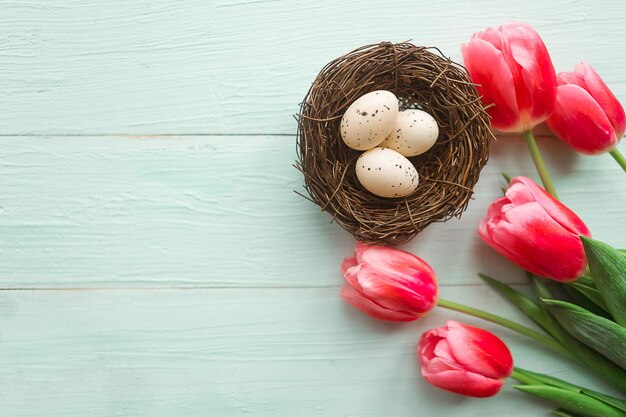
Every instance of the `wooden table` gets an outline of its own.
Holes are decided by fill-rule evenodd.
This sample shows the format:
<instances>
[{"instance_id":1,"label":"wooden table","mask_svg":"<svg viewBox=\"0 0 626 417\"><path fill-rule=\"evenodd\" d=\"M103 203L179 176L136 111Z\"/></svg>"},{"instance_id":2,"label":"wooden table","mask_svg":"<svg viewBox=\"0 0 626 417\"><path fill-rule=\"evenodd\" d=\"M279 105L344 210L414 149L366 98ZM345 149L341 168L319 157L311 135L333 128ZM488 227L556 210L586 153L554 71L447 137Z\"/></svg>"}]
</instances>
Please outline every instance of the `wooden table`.
<instances>
[{"instance_id":1,"label":"wooden table","mask_svg":"<svg viewBox=\"0 0 626 417\"><path fill-rule=\"evenodd\" d=\"M351 254L353 240L316 207L292 192L302 187L302 178L294 168L296 124L292 116L319 69L330 60L360 45L386 40L438 46L455 60L460 60L459 46L476 30L514 18L533 24L545 39L558 70L566 70L582 59L594 65L620 98L626 101L625 9L622 2L528 1L319 1L7 0L0 3L0 281L0 416L186 416L361 416L545 416L549 408L507 387L494 399L474 400L441 392L422 382L413 353L421 332L454 317L496 331L510 346L519 365L598 387L604 386L533 343L494 326L439 310L418 322L399 326L376 322L345 306L338 296L340 259ZM475 191L475 199L462 219L432 226L404 248L428 260L438 273L444 297L522 320L519 315L475 277L480 270L523 288L524 274L481 243L474 232L490 201L499 196L500 172L536 176L530 159L519 137L501 137ZM597 238L622 247L626 196L623 175L609 156L578 157L550 136L538 138L563 200L584 218Z\"/></svg>"}]
</instances>

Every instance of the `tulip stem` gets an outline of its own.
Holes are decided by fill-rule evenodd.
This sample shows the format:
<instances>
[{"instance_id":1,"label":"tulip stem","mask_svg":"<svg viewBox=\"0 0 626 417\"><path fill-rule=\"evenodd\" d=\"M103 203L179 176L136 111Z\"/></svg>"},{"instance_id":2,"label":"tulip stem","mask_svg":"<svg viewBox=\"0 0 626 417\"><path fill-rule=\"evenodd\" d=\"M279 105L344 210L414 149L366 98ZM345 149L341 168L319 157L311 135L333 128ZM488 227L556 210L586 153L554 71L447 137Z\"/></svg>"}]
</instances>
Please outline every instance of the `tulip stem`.
<instances>
[{"instance_id":1,"label":"tulip stem","mask_svg":"<svg viewBox=\"0 0 626 417\"><path fill-rule=\"evenodd\" d=\"M531 130L528 130L523 133L525 139L537 170L546 191L551 194L554 198L558 199L558 195L550 177L549 173L541 155L534 136Z\"/></svg>"},{"instance_id":2,"label":"tulip stem","mask_svg":"<svg viewBox=\"0 0 626 417\"><path fill-rule=\"evenodd\" d=\"M621 153L618 149L613 149L610 153L611 155L617 162L626 173L626 159Z\"/></svg>"},{"instance_id":3,"label":"tulip stem","mask_svg":"<svg viewBox=\"0 0 626 417\"><path fill-rule=\"evenodd\" d=\"M439 299L437 306L462 313L489 321L528 337L552 349L563 356L570 358L572 357L568 351L559 343L554 339L546 335L520 324L488 312L443 299Z\"/></svg>"}]
</instances>

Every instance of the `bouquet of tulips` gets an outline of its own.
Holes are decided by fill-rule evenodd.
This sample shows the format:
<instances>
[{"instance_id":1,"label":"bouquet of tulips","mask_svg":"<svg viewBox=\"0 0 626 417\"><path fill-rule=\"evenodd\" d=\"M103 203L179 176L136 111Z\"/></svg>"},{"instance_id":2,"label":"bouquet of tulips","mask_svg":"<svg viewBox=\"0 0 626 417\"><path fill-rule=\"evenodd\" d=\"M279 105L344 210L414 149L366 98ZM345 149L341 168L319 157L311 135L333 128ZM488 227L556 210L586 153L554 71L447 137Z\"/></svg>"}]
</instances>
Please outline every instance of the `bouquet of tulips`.
<instances>
[{"instance_id":1,"label":"bouquet of tulips","mask_svg":"<svg viewBox=\"0 0 626 417\"><path fill-rule=\"evenodd\" d=\"M502 131L523 133L545 188L526 177L505 178L508 183L504 196L494 201L478 227L478 234L488 245L527 271L534 295L526 295L491 277L479 275L487 284L523 312L535 324L532 328L490 313L439 298L436 274L428 263L414 255L394 248L357 243L354 256L343 261L342 270L346 282L340 293L346 302L375 318L391 321L414 321L437 306L450 309L490 321L526 336L593 372L614 386L621 396L609 395L542 374L515 367L511 353L503 341L488 331L453 321L423 334L416 349L423 377L432 385L457 394L476 397L489 397L497 394L508 376L519 382L513 388L554 403L554 416L626 417L626 257L623 252L594 239L584 222L559 200L532 133L534 127L545 120L555 134L576 151L587 154L610 153L626 172L626 162L616 147L626 128L625 110L594 69L586 64L578 64L574 71L556 74L546 47L532 27L518 22L510 22L474 35L462 49L465 64L491 115L493 128Z\"/></svg>"}]
</instances>

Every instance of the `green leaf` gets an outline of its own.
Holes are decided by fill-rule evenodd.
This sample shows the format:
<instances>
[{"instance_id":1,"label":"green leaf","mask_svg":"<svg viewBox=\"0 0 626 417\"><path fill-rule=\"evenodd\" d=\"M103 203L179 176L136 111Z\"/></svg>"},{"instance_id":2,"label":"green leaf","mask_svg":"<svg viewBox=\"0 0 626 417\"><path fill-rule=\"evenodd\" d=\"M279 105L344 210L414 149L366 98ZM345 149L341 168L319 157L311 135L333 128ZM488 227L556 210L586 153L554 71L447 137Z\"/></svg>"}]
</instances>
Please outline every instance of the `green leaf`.
<instances>
[{"instance_id":1,"label":"green leaf","mask_svg":"<svg viewBox=\"0 0 626 417\"><path fill-rule=\"evenodd\" d=\"M530 275L531 277L531 288L538 299L547 298L554 298L550 290L547 286L544 278L538 277L534 275Z\"/></svg>"},{"instance_id":2,"label":"green leaf","mask_svg":"<svg viewBox=\"0 0 626 417\"><path fill-rule=\"evenodd\" d=\"M622 368L626 370L626 329L615 323L609 320L594 314L578 306L567 302L556 300L543 300L544 303L560 323L572 336L606 357Z\"/></svg>"},{"instance_id":3,"label":"green leaf","mask_svg":"<svg viewBox=\"0 0 626 417\"><path fill-rule=\"evenodd\" d=\"M582 275L582 276L578 278L575 282L579 283L580 284L585 285L589 287L596 288L595 284L592 278L588 275Z\"/></svg>"},{"instance_id":4,"label":"green leaf","mask_svg":"<svg viewBox=\"0 0 626 417\"><path fill-rule=\"evenodd\" d=\"M593 397L615 407L626 413L626 401L595 391L586 389L583 388L581 392L586 395L592 396Z\"/></svg>"},{"instance_id":5,"label":"green leaf","mask_svg":"<svg viewBox=\"0 0 626 417\"><path fill-rule=\"evenodd\" d=\"M583 388L580 387L560 379L543 374L530 371L516 367L511 377L521 382L530 381L525 384L536 385L545 385L552 386L580 393Z\"/></svg>"},{"instance_id":6,"label":"green leaf","mask_svg":"<svg viewBox=\"0 0 626 417\"><path fill-rule=\"evenodd\" d=\"M559 409L554 410L550 413L554 416L557 417L580 417L580 414L576 414L559 408Z\"/></svg>"},{"instance_id":7,"label":"green leaf","mask_svg":"<svg viewBox=\"0 0 626 417\"><path fill-rule=\"evenodd\" d=\"M623 326L626 326L626 257L619 251L604 243L582 236L581 237L588 261L590 272L598 290L605 302L608 310L615 319L616 322Z\"/></svg>"},{"instance_id":8,"label":"green leaf","mask_svg":"<svg viewBox=\"0 0 626 417\"><path fill-rule=\"evenodd\" d=\"M626 413L614 407L587 395L582 394L556 387L541 385L520 385L513 388L526 393L552 402L556 404L561 408L567 411L575 413L585 417L626 417Z\"/></svg>"},{"instance_id":9,"label":"green leaf","mask_svg":"<svg viewBox=\"0 0 626 417\"><path fill-rule=\"evenodd\" d=\"M534 321L546 331L551 334L557 324L547 311L530 298L520 292L501 282L493 278L483 274L479 274L479 276L484 282L514 305L527 316Z\"/></svg>"},{"instance_id":10,"label":"green leaf","mask_svg":"<svg viewBox=\"0 0 626 417\"><path fill-rule=\"evenodd\" d=\"M558 341L561 346L566 347L570 354L564 356L577 362L586 367L601 378L609 382L621 391L626 393L626 372L620 368L615 366L612 362L586 345L579 341L567 332L552 316L547 310L543 303L539 305L541 309L545 311L551 323L549 333ZM544 283L542 279L534 277L531 283L535 294L544 295L548 298L553 298L550 291ZM482 274L481 278L487 277ZM499 282L492 278L492 281Z\"/></svg>"},{"instance_id":11,"label":"green leaf","mask_svg":"<svg viewBox=\"0 0 626 417\"><path fill-rule=\"evenodd\" d=\"M511 377L526 384L533 385L546 385L584 394L590 396L606 403L626 412L626 401L615 397L610 396L600 392L575 385L563 380L547 375L530 371L516 367L515 367Z\"/></svg>"},{"instance_id":12,"label":"green leaf","mask_svg":"<svg viewBox=\"0 0 626 417\"><path fill-rule=\"evenodd\" d=\"M566 291L573 299L573 303L578 305L595 314L611 320L613 319L607 311L606 304L597 290L597 289L573 282L572 283L562 284Z\"/></svg>"},{"instance_id":13,"label":"green leaf","mask_svg":"<svg viewBox=\"0 0 626 417\"><path fill-rule=\"evenodd\" d=\"M562 345L566 347L577 362L586 367L600 377L611 383L621 391L626 393L626 372L602 355L592 349L574 337L569 333L556 321L555 328L555 333L551 333ZM531 288L538 298L554 298L544 279L536 276L531 276ZM542 303L540 306L546 310L546 305Z\"/></svg>"},{"instance_id":14,"label":"green leaf","mask_svg":"<svg viewBox=\"0 0 626 417\"><path fill-rule=\"evenodd\" d=\"M595 288L579 283L575 281L568 284L571 287L575 289L584 295L599 307L606 311L608 310L607 306L599 291Z\"/></svg>"}]
</instances>

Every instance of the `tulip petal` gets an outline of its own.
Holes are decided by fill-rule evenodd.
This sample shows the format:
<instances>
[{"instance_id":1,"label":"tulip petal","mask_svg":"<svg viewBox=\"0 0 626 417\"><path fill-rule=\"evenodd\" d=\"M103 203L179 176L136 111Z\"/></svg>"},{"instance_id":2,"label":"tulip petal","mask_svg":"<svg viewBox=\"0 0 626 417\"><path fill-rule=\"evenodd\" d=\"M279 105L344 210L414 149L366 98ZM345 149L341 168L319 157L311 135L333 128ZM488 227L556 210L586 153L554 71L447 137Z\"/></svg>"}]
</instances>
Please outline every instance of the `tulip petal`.
<instances>
[{"instance_id":1,"label":"tulip petal","mask_svg":"<svg viewBox=\"0 0 626 417\"><path fill-rule=\"evenodd\" d=\"M513 368L513 360L509 350L502 340L488 331L449 320L446 324L448 331L446 339L448 345L451 353L456 360L463 368L490 378L504 378L510 376Z\"/></svg>"},{"instance_id":2,"label":"tulip petal","mask_svg":"<svg viewBox=\"0 0 626 417\"><path fill-rule=\"evenodd\" d=\"M492 118L493 127L502 131L521 131L519 123L519 111L515 94L515 90L510 87L514 84L513 76L501 51L489 42L478 37L474 37L468 44L462 46L462 51L464 62L472 80L478 84L477 88L482 97L482 101L487 105L496 104L487 110Z\"/></svg>"},{"instance_id":3,"label":"tulip petal","mask_svg":"<svg viewBox=\"0 0 626 417\"><path fill-rule=\"evenodd\" d=\"M562 72L557 75L557 85L565 85L570 84L577 85L581 87L587 91L587 86L584 79L583 75L575 72Z\"/></svg>"},{"instance_id":4,"label":"tulip petal","mask_svg":"<svg viewBox=\"0 0 626 417\"><path fill-rule=\"evenodd\" d=\"M572 84L568 84L557 87L557 99L555 109L547 122L551 130L563 141L580 153L589 154L596 154L608 151L617 145L618 139L609 120L601 107L587 91L581 87Z\"/></svg>"},{"instance_id":5,"label":"tulip petal","mask_svg":"<svg viewBox=\"0 0 626 417\"><path fill-rule=\"evenodd\" d=\"M436 357L435 350L439 342L445 338L447 334L447 327L439 327L428 331L423 333L418 344L417 353L419 359L422 365L425 366L433 359Z\"/></svg>"},{"instance_id":6,"label":"tulip petal","mask_svg":"<svg viewBox=\"0 0 626 417\"><path fill-rule=\"evenodd\" d=\"M389 310L364 297L349 285L343 285L341 288L340 293L344 301L371 316L382 320L402 322L412 321L418 319L419 315Z\"/></svg>"},{"instance_id":7,"label":"tulip petal","mask_svg":"<svg viewBox=\"0 0 626 417\"><path fill-rule=\"evenodd\" d=\"M344 259L341 265L341 269L343 274L345 275L349 269L355 266L357 266L357 262L355 257L350 257Z\"/></svg>"},{"instance_id":8,"label":"tulip petal","mask_svg":"<svg viewBox=\"0 0 626 417\"><path fill-rule=\"evenodd\" d=\"M414 291L399 282L392 279L385 279L376 271L364 264L360 268L357 279L360 292L367 298L373 300L382 307L399 311L409 311L417 314L424 313L433 308L436 302L436 290L430 287L423 288L418 291Z\"/></svg>"},{"instance_id":9,"label":"tulip petal","mask_svg":"<svg viewBox=\"0 0 626 417\"><path fill-rule=\"evenodd\" d=\"M436 275L428 263L413 254L390 247L376 246L363 247L357 247L357 259L361 265L369 271L381 277L386 277L385 281L395 280L394 285L401 286L406 289L414 292L436 296L437 290Z\"/></svg>"},{"instance_id":10,"label":"tulip petal","mask_svg":"<svg viewBox=\"0 0 626 417\"><path fill-rule=\"evenodd\" d=\"M518 65L508 64L513 68L512 72L516 79L515 88L518 105L524 126L524 130L528 130L546 119L553 110L556 96L556 74L550 57L546 47L538 33L529 25L518 22L507 22L500 27L504 37L508 40L510 59Z\"/></svg>"},{"instance_id":11,"label":"tulip petal","mask_svg":"<svg viewBox=\"0 0 626 417\"><path fill-rule=\"evenodd\" d=\"M582 235L590 237L591 233L583 221L571 210L559 201L554 198L530 178L520 176L513 179L506 193L507 198L515 205L521 205L526 203L535 201L539 203L550 216L563 227L567 230L576 235Z\"/></svg>"},{"instance_id":12,"label":"tulip petal","mask_svg":"<svg viewBox=\"0 0 626 417\"><path fill-rule=\"evenodd\" d=\"M358 279L358 275L361 269L361 265L356 265L347 269L344 273L344 278L348 284L354 287L359 290L361 290L361 287Z\"/></svg>"},{"instance_id":13,"label":"tulip petal","mask_svg":"<svg viewBox=\"0 0 626 417\"><path fill-rule=\"evenodd\" d=\"M439 388L455 393L467 396L482 398L493 396L497 394L503 385L503 380L489 378L478 374L461 370L454 370L437 373L428 373L422 367L422 375L429 383Z\"/></svg>"},{"instance_id":14,"label":"tulip petal","mask_svg":"<svg viewBox=\"0 0 626 417\"><path fill-rule=\"evenodd\" d=\"M463 367L456 363L452 360L439 357L435 357L435 358L422 367L422 373L433 374L449 371L463 371L468 372Z\"/></svg>"},{"instance_id":15,"label":"tulip petal","mask_svg":"<svg viewBox=\"0 0 626 417\"><path fill-rule=\"evenodd\" d=\"M493 244L503 248L508 248L512 255L508 257L523 268L534 274L564 282L571 281L577 278L584 272L586 265L586 260L580 239L577 235L571 234L558 223L550 217L540 204L536 202L532 202L523 205L514 207L505 213L505 219L499 223L492 233Z\"/></svg>"},{"instance_id":16,"label":"tulip petal","mask_svg":"<svg viewBox=\"0 0 626 417\"><path fill-rule=\"evenodd\" d=\"M596 71L591 66L586 63L580 63L575 66L575 73L582 75L587 88L586 89L593 98L603 110L616 133L618 140L622 137L626 128L626 115L623 107L619 101Z\"/></svg>"},{"instance_id":17,"label":"tulip petal","mask_svg":"<svg viewBox=\"0 0 626 417\"><path fill-rule=\"evenodd\" d=\"M446 339L441 339L436 345L433 353L439 358L449 361L454 361L455 359L451 349L450 345Z\"/></svg>"}]
</instances>

